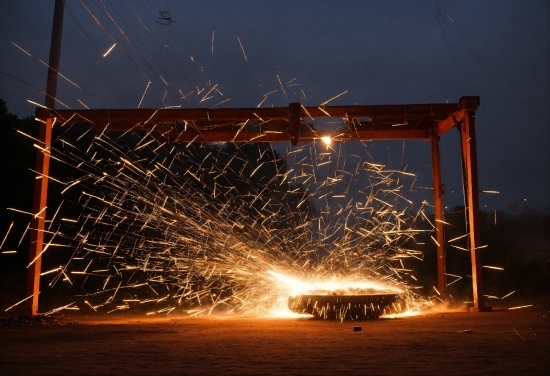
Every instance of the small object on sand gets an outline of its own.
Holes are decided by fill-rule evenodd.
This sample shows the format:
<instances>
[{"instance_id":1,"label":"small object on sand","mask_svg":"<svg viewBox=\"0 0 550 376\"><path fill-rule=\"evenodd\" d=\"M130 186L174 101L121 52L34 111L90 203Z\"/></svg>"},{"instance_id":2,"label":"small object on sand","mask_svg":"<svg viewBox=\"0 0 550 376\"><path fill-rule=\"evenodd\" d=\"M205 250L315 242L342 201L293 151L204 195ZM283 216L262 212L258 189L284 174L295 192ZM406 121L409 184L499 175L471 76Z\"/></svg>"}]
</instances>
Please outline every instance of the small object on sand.
<instances>
[{"instance_id":1,"label":"small object on sand","mask_svg":"<svg viewBox=\"0 0 550 376\"><path fill-rule=\"evenodd\" d=\"M463 333L470 334L472 331L472 329L465 329L467 330L459 331L459 333Z\"/></svg>"},{"instance_id":2,"label":"small object on sand","mask_svg":"<svg viewBox=\"0 0 550 376\"><path fill-rule=\"evenodd\" d=\"M354 332L358 332L362 331L362 327L360 326L354 326L353 329Z\"/></svg>"}]
</instances>

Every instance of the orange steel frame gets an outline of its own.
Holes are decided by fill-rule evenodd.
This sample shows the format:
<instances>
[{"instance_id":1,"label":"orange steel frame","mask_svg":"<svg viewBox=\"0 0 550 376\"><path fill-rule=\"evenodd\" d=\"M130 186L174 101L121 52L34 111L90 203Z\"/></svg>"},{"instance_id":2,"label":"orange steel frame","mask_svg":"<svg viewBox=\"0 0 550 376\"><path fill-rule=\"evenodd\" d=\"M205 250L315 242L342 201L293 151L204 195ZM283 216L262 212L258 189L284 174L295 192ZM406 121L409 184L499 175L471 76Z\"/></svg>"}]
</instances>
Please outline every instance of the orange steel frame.
<instances>
[{"instance_id":1,"label":"orange steel frame","mask_svg":"<svg viewBox=\"0 0 550 376\"><path fill-rule=\"evenodd\" d=\"M46 210L47 186L52 127L55 121L65 124L86 123L100 131L143 131L170 142L289 142L293 145L330 136L333 141L418 139L429 141L431 146L435 226L437 246L437 262L438 290L442 295L446 295L446 262L443 220L443 208L439 140L441 135L456 127L460 131L465 181L469 243L471 258L474 307L470 310L488 310L483 301L480 254L479 214L475 125L474 115L479 103L479 97L462 97L458 103L407 105L305 107L298 103L292 103L287 107L272 108L194 109L60 110L37 108L36 117L42 120L40 134L43 150L38 152L37 171L40 175L36 182L33 211L36 215L32 225L29 260L36 260L29 269L27 285L27 296L34 295L27 303L28 314L36 315L38 311L38 298L40 283L40 266ZM337 135L318 131L305 120L328 117L344 119L349 128Z\"/></svg>"},{"instance_id":2,"label":"orange steel frame","mask_svg":"<svg viewBox=\"0 0 550 376\"><path fill-rule=\"evenodd\" d=\"M27 298L25 305L26 314L34 316L38 311L38 296L40 292L40 276L43 247L44 227L46 215L50 149L53 124L54 119L45 117L45 123L39 125L39 139L45 151L37 151L36 166L37 176L34 184L33 215L30 226L29 267L28 265L26 292ZM56 0L55 2L48 69L45 104L46 108L54 108L57 86L57 80L61 50L62 29L65 0Z\"/></svg>"}]
</instances>

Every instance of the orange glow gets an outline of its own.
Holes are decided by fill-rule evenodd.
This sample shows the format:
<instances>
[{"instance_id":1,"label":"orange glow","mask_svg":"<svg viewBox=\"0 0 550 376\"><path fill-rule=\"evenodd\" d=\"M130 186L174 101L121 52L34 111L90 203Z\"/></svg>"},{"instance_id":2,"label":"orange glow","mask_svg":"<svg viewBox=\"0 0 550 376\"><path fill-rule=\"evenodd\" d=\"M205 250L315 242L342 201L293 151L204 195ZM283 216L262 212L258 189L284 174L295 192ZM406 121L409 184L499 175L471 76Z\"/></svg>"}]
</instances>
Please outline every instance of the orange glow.
<instances>
[{"instance_id":1,"label":"orange glow","mask_svg":"<svg viewBox=\"0 0 550 376\"><path fill-rule=\"evenodd\" d=\"M331 144L332 141L330 136L324 136L320 138L327 146Z\"/></svg>"}]
</instances>

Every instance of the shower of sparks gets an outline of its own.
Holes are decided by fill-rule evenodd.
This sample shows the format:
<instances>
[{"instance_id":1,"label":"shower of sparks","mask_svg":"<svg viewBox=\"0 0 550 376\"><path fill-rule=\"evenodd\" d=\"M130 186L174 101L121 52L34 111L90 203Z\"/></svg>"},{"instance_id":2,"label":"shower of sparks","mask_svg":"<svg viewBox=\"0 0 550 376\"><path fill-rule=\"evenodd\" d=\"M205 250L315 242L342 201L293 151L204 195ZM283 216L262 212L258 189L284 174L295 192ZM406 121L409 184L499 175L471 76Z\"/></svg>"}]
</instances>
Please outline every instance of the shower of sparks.
<instances>
[{"instance_id":1,"label":"shower of sparks","mask_svg":"<svg viewBox=\"0 0 550 376\"><path fill-rule=\"evenodd\" d=\"M365 162L362 157L343 156L340 146L324 153L320 144L301 145L280 156L269 143L225 144L166 143L154 130L126 133L112 137L105 131L98 134L73 128L65 134L60 147L51 147L51 157L75 167L75 174L62 185L63 194L80 207L81 215L66 214L59 207L45 234L43 254L49 247L71 248L70 262L42 274L53 276L49 284L68 283L87 291L60 309L91 309L99 311L143 310L148 314L187 312L194 315L217 312L267 316L288 314L287 298L297 294L358 294L397 293L407 302L403 310L415 309L424 302L415 293L415 278L403 262L408 258L421 258L422 252L415 239L418 234L433 231L432 224L399 193L405 179L417 177L397 170L385 170L383 165ZM205 130L199 124L184 122L196 131ZM250 126L266 123L259 119L250 122ZM247 126L248 122L238 124L239 132Z\"/></svg>"},{"instance_id":2,"label":"shower of sparks","mask_svg":"<svg viewBox=\"0 0 550 376\"><path fill-rule=\"evenodd\" d=\"M117 44L116 43L112 45L103 56L104 57L106 57L114 48Z\"/></svg>"},{"instance_id":3,"label":"shower of sparks","mask_svg":"<svg viewBox=\"0 0 550 376\"><path fill-rule=\"evenodd\" d=\"M248 61L243 45L238 35L237 37L238 41L242 50L244 58L245 58L245 61Z\"/></svg>"}]
</instances>

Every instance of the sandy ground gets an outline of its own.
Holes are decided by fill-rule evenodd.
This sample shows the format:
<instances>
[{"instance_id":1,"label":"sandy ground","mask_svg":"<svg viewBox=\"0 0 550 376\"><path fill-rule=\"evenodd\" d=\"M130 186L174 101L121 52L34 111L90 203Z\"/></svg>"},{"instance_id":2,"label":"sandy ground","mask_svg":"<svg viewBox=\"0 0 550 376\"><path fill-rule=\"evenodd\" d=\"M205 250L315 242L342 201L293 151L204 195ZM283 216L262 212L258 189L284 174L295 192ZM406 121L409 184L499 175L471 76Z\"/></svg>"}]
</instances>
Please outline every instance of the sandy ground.
<instances>
[{"instance_id":1,"label":"sandy ground","mask_svg":"<svg viewBox=\"0 0 550 376\"><path fill-rule=\"evenodd\" d=\"M274 374L381 374L385 375L414 374L479 374L550 375L549 308L530 308L511 311L440 313L403 318L353 322L340 322L305 319L273 319L154 317L67 317L43 324L3 324L0 328L0 371L3 375L74 374ZM354 333L353 326L361 326L362 331Z\"/></svg>"}]
</instances>

